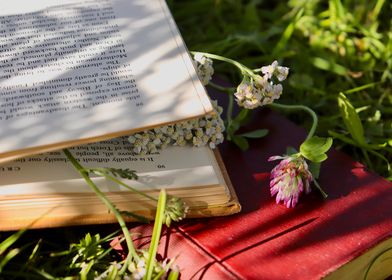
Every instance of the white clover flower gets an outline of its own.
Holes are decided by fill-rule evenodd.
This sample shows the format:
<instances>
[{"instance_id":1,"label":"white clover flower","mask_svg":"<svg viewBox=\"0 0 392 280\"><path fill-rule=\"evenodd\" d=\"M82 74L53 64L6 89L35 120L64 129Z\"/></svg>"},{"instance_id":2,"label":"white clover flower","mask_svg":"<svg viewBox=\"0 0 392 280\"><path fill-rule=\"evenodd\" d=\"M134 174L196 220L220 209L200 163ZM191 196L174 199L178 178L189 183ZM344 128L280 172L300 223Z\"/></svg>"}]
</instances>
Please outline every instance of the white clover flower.
<instances>
[{"instance_id":1,"label":"white clover flower","mask_svg":"<svg viewBox=\"0 0 392 280\"><path fill-rule=\"evenodd\" d=\"M131 145L132 151L136 154L146 154L155 152L168 146L169 145L184 146L188 144L198 147L209 145L207 146L214 148L219 144L223 142L224 138L223 134L224 128L224 124L220 116L223 110L217 105L216 101L212 101L215 112L198 119L186 121L149 130L132 135L128 139Z\"/></svg>"},{"instance_id":2,"label":"white clover flower","mask_svg":"<svg viewBox=\"0 0 392 280\"><path fill-rule=\"evenodd\" d=\"M279 66L277 61L275 61L270 65L261 67L261 71L263 74L263 76L257 75L250 77L246 76L238 87L235 93L236 100L238 105L247 109L253 109L265 105L270 104L274 102L274 100L279 99L281 94L282 94L283 88L281 84L274 84L271 78L275 76L278 81L282 81L286 79L289 71L290 70L286 67Z\"/></svg>"},{"instance_id":3,"label":"white clover flower","mask_svg":"<svg viewBox=\"0 0 392 280\"><path fill-rule=\"evenodd\" d=\"M154 138L152 143L156 145L158 145L162 144L162 140L161 139L160 134L158 134L156 139L155 140Z\"/></svg>"},{"instance_id":4,"label":"white clover flower","mask_svg":"<svg viewBox=\"0 0 392 280\"><path fill-rule=\"evenodd\" d=\"M202 146L202 142L200 138L196 137L193 137L192 142L195 147L200 147Z\"/></svg>"},{"instance_id":5,"label":"white clover flower","mask_svg":"<svg viewBox=\"0 0 392 280\"><path fill-rule=\"evenodd\" d=\"M278 66L275 72L275 75L279 81L282 81L286 79L289 73L289 68L287 67Z\"/></svg>"},{"instance_id":6,"label":"white clover flower","mask_svg":"<svg viewBox=\"0 0 392 280\"><path fill-rule=\"evenodd\" d=\"M261 100L261 96L258 91L259 91L254 85L246 81L244 81L237 87L237 90L234 94L236 98L238 105L247 109L253 109L261 105L260 100Z\"/></svg>"},{"instance_id":7,"label":"white clover flower","mask_svg":"<svg viewBox=\"0 0 392 280\"><path fill-rule=\"evenodd\" d=\"M280 81L282 81L286 79L288 75L289 71L289 68L287 67L279 66L277 61L276 60L270 65L261 67L261 72L269 79L270 79L274 76Z\"/></svg>"},{"instance_id":8,"label":"white clover flower","mask_svg":"<svg viewBox=\"0 0 392 280\"><path fill-rule=\"evenodd\" d=\"M275 59L271 65L261 67L261 72L269 79L271 79L278 65L278 63Z\"/></svg>"},{"instance_id":9,"label":"white clover flower","mask_svg":"<svg viewBox=\"0 0 392 280\"><path fill-rule=\"evenodd\" d=\"M213 74L214 74L213 61L210 59L199 53L194 54L194 61L197 73L201 82L203 85L207 85L211 79Z\"/></svg>"},{"instance_id":10,"label":"white clover flower","mask_svg":"<svg viewBox=\"0 0 392 280\"><path fill-rule=\"evenodd\" d=\"M128 137L128 141L132 144L134 144L136 140L136 137L133 135L132 135Z\"/></svg>"},{"instance_id":11,"label":"white clover flower","mask_svg":"<svg viewBox=\"0 0 392 280\"><path fill-rule=\"evenodd\" d=\"M122 279L137 280L141 280L146 276L147 270L146 264L147 264L149 257L148 251L144 250L140 250L138 253L140 258L137 262L134 260L128 265L128 269L126 274ZM161 275L160 279L166 279L167 273L169 268L167 263L170 263L168 259L165 259L162 261L155 260L151 279L156 279L157 276ZM121 266L119 269L120 270Z\"/></svg>"},{"instance_id":12,"label":"white clover flower","mask_svg":"<svg viewBox=\"0 0 392 280\"><path fill-rule=\"evenodd\" d=\"M153 142L149 142L147 145L147 149L151 152L153 153L158 151L157 150L156 146Z\"/></svg>"},{"instance_id":13,"label":"white clover flower","mask_svg":"<svg viewBox=\"0 0 392 280\"><path fill-rule=\"evenodd\" d=\"M135 270L132 274L132 276L134 280L142 280L144 277L146 273L146 263L144 259L140 259L135 268Z\"/></svg>"}]
</instances>

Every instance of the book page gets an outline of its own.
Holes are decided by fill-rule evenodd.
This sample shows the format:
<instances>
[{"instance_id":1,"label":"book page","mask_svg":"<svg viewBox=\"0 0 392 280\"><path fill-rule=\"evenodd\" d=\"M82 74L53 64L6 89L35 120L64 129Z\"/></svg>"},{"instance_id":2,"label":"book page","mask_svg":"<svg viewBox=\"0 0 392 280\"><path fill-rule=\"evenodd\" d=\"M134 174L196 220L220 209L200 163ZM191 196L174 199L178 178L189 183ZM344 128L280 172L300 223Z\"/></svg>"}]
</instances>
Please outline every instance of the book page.
<instances>
[{"instance_id":1,"label":"book page","mask_svg":"<svg viewBox=\"0 0 392 280\"><path fill-rule=\"evenodd\" d=\"M128 140L124 137L102 142L74 147L70 151L84 167L106 167L136 170L140 178L136 181L119 179L132 186L142 190L166 188L186 188L224 184L212 151L208 147L197 148L172 146L156 153L145 155L136 155L130 150ZM14 161L0 165L0 198L5 199L9 197L24 195L56 194L61 193L74 193L93 192L61 151L56 151L30 157L18 159ZM102 190L110 192L127 191L125 188L99 177L96 181Z\"/></svg>"},{"instance_id":2,"label":"book page","mask_svg":"<svg viewBox=\"0 0 392 280\"><path fill-rule=\"evenodd\" d=\"M0 161L43 151L125 135L133 131L203 115L213 110L204 89L199 80L183 42L164 0L45 0L41 1L13 0L2 6L0 16Z\"/></svg>"}]
</instances>

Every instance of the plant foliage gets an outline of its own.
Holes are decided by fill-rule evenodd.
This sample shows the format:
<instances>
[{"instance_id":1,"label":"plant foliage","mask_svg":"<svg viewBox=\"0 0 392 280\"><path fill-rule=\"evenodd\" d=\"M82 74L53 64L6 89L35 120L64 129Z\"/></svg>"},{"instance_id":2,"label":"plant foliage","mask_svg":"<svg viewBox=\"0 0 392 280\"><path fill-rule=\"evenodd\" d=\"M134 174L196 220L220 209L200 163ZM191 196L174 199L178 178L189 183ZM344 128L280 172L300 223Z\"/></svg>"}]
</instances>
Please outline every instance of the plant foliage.
<instances>
[{"instance_id":1,"label":"plant foliage","mask_svg":"<svg viewBox=\"0 0 392 280\"><path fill-rule=\"evenodd\" d=\"M172 0L168 2L185 41L190 49L214 53L233 58L248 66L255 68L271 63L274 59L280 59L280 63L290 68L291 74L281 102L288 104L301 104L311 107L318 114L320 123L317 134L324 137L331 136L335 138L335 146L344 150L383 176L391 178L389 167L392 157L392 32L392 3L384 0L361 1L343 0L304 0L274 1L252 0L247 1L231 0ZM226 73L228 79L236 85L240 82L232 70L216 64L217 71ZM310 126L306 116L290 114L290 118L305 126ZM240 145L245 146L245 139L235 139ZM367 145L365 150L357 145ZM342 97L341 91L346 97Z\"/></svg>"}]
</instances>

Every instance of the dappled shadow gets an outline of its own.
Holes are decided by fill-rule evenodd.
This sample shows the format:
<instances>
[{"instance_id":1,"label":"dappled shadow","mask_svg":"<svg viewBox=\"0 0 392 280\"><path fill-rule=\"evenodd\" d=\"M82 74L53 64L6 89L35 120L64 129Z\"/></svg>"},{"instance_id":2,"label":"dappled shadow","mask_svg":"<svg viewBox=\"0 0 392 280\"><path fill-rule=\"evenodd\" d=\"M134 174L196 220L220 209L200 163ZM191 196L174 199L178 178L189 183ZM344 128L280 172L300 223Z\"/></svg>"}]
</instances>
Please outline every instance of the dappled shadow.
<instances>
[{"instance_id":1,"label":"dappled shadow","mask_svg":"<svg viewBox=\"0 0 392 280\"><path fill-rule=\"evenodd\" d=\"M303 138L302 131L286 119L267 110L261 110L256 124L249 123L248 129L267 128L271 132L267 137L251 143L250 151L238 152L229 144L221 146L222 157L245 212L233 216L209 219L188 220L178 228L185 236L211 255L215 260L205 264L198 270L207 272L215 264L223 265L232 271L239 271L243 277L258 275L259 279L276 279L282 277L282 271L276 269L285 265L285 272L292 279L300 279L305 275L313 275L317 278L323 277L327 272L348 262L392 234L392 211L390 206L392 202L392 191L390 183L375 174L369 173L361 164L354 162L341 152L331 151L328 159L323 165L319 182L329 196L325 202L315 189L310 195L301 197L299 204L293 209L288 209L282 205L276 205L269 193L269 172L274 166L274 162L267 162L267 157L284 153L286 146L301 142ZM254 265L246 269L250 259Z\"/></svg>"},{"instance_id":2,"label":"dappled shadow","mask_svg":"<svg viewBox=\"0 0 392 280\"><path fill-rule=\"evenodd\" d=\"M82 3L78 1L67 1L58 6L48 7L28 2L15 10L15 5L6 6L0 12L0 31L2 35L0 49L0 124L1 128L0 145L0 156L23 156L38 151L30 148L56 143L44 147L45 151L92 141L97 141L153 126L159 123L164 124L202 114L205 110L204 89L198 81L192 63L172 21L166 17L168 12L159 0L147 5L145 1L99 0ZM42 183L50 193L58 192L59 200L68 201L75 193L88 188L79 180L67 180L75 178L76 174L65 160L62 164L69 167L60 171L51 169L51 161L43 163L46 159L54 156L40 155L25 160L33 160L28 183L43 181L39 173L57 178L55 183ZM23 178L17 179L21 161L6 164L7 176L0 176L0 185L18 183L23 190ZM111 167L135 169L129 159L133 155L120 158L125 160ZM108 167L104 159L113 156L108 154L101 160L82 164L92 167ZM142 183L157 186L156 176L142 176ZM75 213L86 208L82 202L72 206ZM167 177L160 185L169 185L174 179ZM109 191L119 191L119 187L112 183ZM7 171L10 165L15 173Z\"/></svg>"},{"instance_id":3,"label":"dappled shadow","mask_svg":"<svg viewBox=\"0 0 392 280\"><path fill-rule=\"evenodd\" d=\"M96 6L64 5L69 17L64 16L61 9L52 8L31 11L25 14L11 15L13 22L3 28L4 38L10 39L3 49L12 44L13 54L6 59L12 66L2 70L22 69L16 72L0 75L1 105L4 110L0 143L2 154L15 150L57 143L64 145L73 145L72 140L81 138L91 142L96 136L107 135L95 141L121 134L125 134L138 129L202 114L204 110L200 101L201 84L191 85L196 78L194 71L190 73L191 60L184 60L188 55L185 48L177 45L179 38L173 34L173 27L160 10L160 4L147 5L142 1L126 1L118 0L114 6L115 18L106 20L96 14L107 12L112 17L106 1L99 1L103 6L96 11ZM17 86L12 95L21 95L25 94L25 98L18 99L20 112L11 113L10 109L15 109L17 101L12 99L7 94L9 86ZM28 23L27 36L21 36L11 30L16 23ZM27 104L31 93L47 92L45 97L51 100L40 100L36 97L30 97L36 102ZM27 51L45 55L42 57L26 59ZM46 89L49 80L64 81L54 83L55 89ZM32 24L38 20L44 23L49 23L51 27ZM42 113L44 109L50 109L50 113ZM35 114L23 116L29 113Z\"/></svg>"}]
</instances>

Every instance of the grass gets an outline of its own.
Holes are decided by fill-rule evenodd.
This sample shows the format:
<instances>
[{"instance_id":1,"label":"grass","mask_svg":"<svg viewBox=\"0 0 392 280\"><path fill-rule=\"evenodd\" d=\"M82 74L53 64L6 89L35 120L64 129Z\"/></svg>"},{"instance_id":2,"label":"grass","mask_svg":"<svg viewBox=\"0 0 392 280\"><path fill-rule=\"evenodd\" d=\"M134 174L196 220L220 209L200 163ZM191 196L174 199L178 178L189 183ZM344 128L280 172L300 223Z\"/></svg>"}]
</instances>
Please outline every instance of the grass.
<instances>
[{"instance_id":1,"label":"grass","mask_svg":"<svg viewBox=\"0 0 392 280\"><path fill-rule=\"evenodd\" d=\"M335 148L343 150L372 170L391 180L392 174L389 166L392 158L392 24L391 20L392 4L384 0L371 1L335 0L323 1L309 0L273 1L254 0L250 1L220 0L170 0L169 4L181 32L189 49L214 53L235 59L253 69L270 63L276 59L282 64L290 68L291 73L285 85L282 103L307 105L316 111L320 120L317 134L321 136L334 136ZM232 70L216 65L217 72L223 73L235 86L240 82L238 76ZM290 118L301 125L310 127L310 120L306 115L290 114ZM348 107L353 108L349 117L342 107L342 93ZM355 130L350 124L352 118L356 119Z\"/></svg>"}]
</instances>

